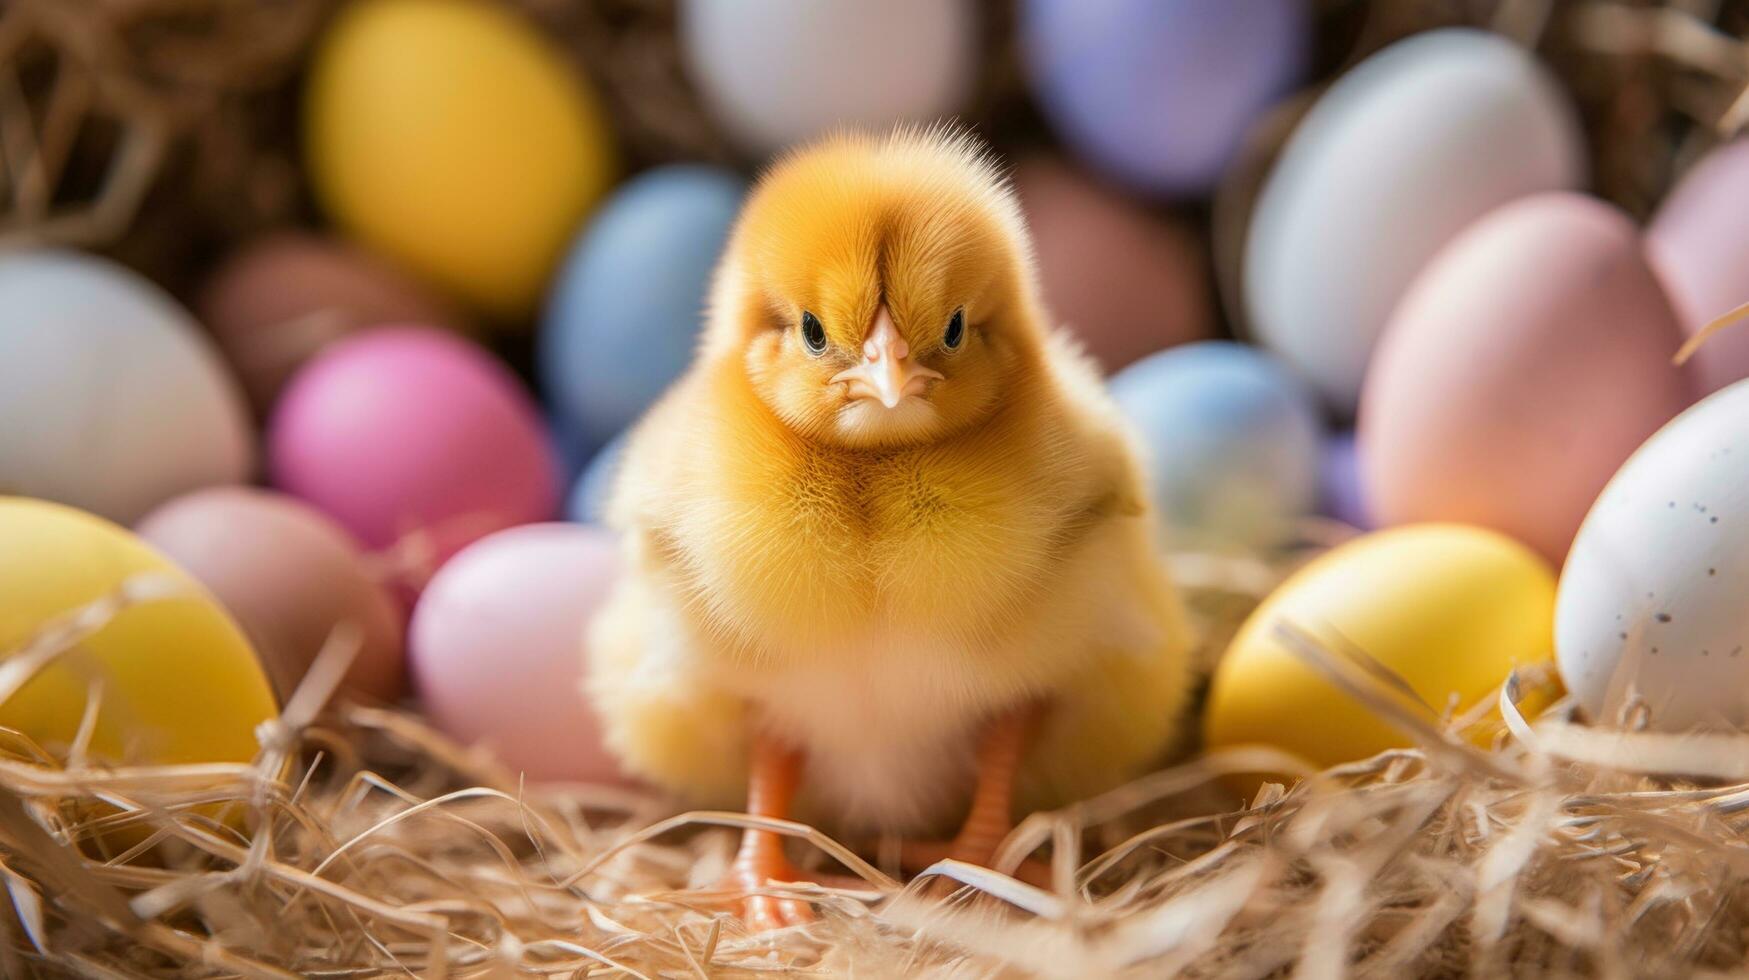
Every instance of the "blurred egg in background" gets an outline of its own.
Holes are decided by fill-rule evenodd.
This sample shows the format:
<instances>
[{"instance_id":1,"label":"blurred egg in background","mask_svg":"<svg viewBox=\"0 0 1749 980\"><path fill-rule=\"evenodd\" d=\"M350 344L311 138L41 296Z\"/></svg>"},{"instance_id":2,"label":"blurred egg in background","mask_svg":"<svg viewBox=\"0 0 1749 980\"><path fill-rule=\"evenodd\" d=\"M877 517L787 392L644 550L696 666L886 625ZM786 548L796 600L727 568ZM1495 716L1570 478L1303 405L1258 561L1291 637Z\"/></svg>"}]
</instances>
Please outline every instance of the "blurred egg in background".
<instances>
[{"instance_id":1,"label":"blurred egg in background","mask_svg":"<svg viewBox=\"0 0 1749 980\"><path fill-rule=\"evenodd\" d=\"M211 331L258 411L264 414L292 373L326 344L364 326L413 322L459 328L465 320L442 300L383 261L358 247L306 232L281 231L248 242L217 267L202 288L195 307L202 323Z\"/></svg>"},{"instance_id":2,"label":"blurred egg in background","mask_svg":"<svg viewBox=\"0 0 1749 980\"><path fill-rule=\"evenodd\" d=\"M613 783L625 781L602 743L601 733L583 693L585 654L582 644L585 625L611 588L618 558L616 542L606 531L572 524L535 524L499 532L473 544L445 565L421 596L412 621L410 637L412 665L423 706L440 729L464 744L484 743L503 763L533 779Z\"/></svg>"},{"instance_id":3,"label":"blurred egg in background","mask_svg":"<svg viewBox=\"0 0 1749 980\"><path fill-rule=\"evenodd\" d=\"M575 481L567 500L566 517L573 522L599 524L604 522L607 508L626 439L622 436L616 438L593 456Z\"/></svg>"},{"instance_id":4,"label":"blurred egg in background","mask_svg":"<svg viewBox=\"0 0 1749 980\"><path fill-rule=\"evenodd\" d=\"M513 320L531 310L566 242L612 178L615 154L605 118L580 73L558 53L551 40L508 5L479 0L358 0L341 8L315 52L304 105L306 162L317 197L334 221L366 244L494 316Z\"/></svg>"},{"instance_id":5,"label":"blurred egg in background","mask_svg":"<svg viewBox=\"0 0 1749 980\"><path fill-rule=\"evenodd\" d=\"M0 496L0 651L15 651L99 599L131 592L138 600L121 606L57 658L45 662L0 704L0 725L22 733L51 751L65 752L79 730L93 694L100 700L88 747L94 758L112 765L250 761L257 753L256 726L278 714L272 690L244 634L213 597L190 576L127 530L99 517L58 503Z\"/></svg>"},{"instance_id":6,"label":"blurred egg in background","mask_svg":"<svg viewBox=\"0 0 1749 980\"><path fill-rule=\"evenodd\" d=\"M20 250L0 253L0 491L60 501L126 525L163 501L197 487L246 481L253 471L255 451L245 400L214 346L190 315L162 290L126 267L96 256L60 250Z\"/></svg>"},{"instance_id":7,"label":"blurred egg in background","mask_svg":"<svg viewBox=\"0 0 1749 980\"><path fill-rule=\"evenodd\" d=\"M1280 747L1321 767L1362 759L1386 749L1411 745L1411 738L1304 662L1276 632L1281 625L1294 627L1338 655L1357 649L1402 679L1422 704L1404 702L1433 725L1447 708L1466 709L1499 686L1513 668L1550 660L1555 596L1555 573L1541 557L1502 534L1456 524L1421 524L1375 532L1335 547L1295 573L1253 612L1231 644L1211 682L1203 736L1211 749L1257 743Z\"/></svg>"},{"instance_id":8,"label":"blurred egg in background","mask_svg":"<svg viewBox=\"0 0 1749 980\"><path fill-rule=\"evenodd\" d=\"M366 330L326 349L292 379L270 422L268 436L269 469L273 484L327 512L370 549L390 548L407 540L439 562L475 539L505 527L550 519L557 514L560 491L559 466L536 406L518 380L498 360L453 334L435 329L405 326Z\"/></svg>"},{"instance_id":9,"label":"blurred egg in background","mask_svg":"<svg viewBox=\"0 0 1749 980\"><path fill-rule=\"evenodd\" d=\"M1617 472L1586 516L1562 573L1556 619L1557 654L1565 684L1596 724L1616 725L1629 705L1655 730L1679 732L1693 728L1741 730L1749 721L1749 549L1749 384L1741 381L1706 398L1650 437Z\"/></svg>"},{"instance_id":10,"label":"blurred egg in background","mask_svg":"<svg viewBox=\"0 0 1749 980\"><path fill-rule=\"evenodd\" d=\"M1022 50L1038 101L1060 136L1093 166L1137 189L1162 193L1199 194L1212 189L1252 122L1294 86L1307 66L1311 37L1310 13L1303 0L1025 0L1020 5Z\"/></svg>"},{"instance_id":11,"label":"blurred egg in background","mask_svg":"<svg viewBox=\"0 0 1749 980\"><path fill-rule=\"evenodd\" d=\"M1243 298L1252 333L1306 377L1338 413L1353 413L1372 348L1408 284L1431 257L1464 227L1495 207L1527 194L1579 186L1585 170L1582 136L1567 97L1533 55L1503 37L1478 30L1453 28L1426 32L1398 42L1342 75L1297 126L1270 173L1250 219L1243 259Z\"/></svg>"},{"instance_id":12,"label":"blurred egg in background","mask_svg":"<svg viewBox=\"0 0 1749 980\"><path fill-rule=\"evenodd\" d=\"M1691 333L1749 301L1749 140L1738 139L1704 156L1688 171L1661 204L1646 232L1646 249L1686 333ZM1691 363L1701 393L1711 392L1749 376L1749 331L1731 328L1707 340L1695 353Z\"/></svg>"},{"instance_id":13,"label":"blurred egg in background","mask_svg":"<svg viewBox=\"0 0 1749 980\"><path fill-rule=\"evenodd\" d=\"M1683 336L1642 251L1638 230L1620 210L1578 193L1549 193L1507 204L1459 235L1416 279L1386 332L1370 372L1360 413L1359 434L1366 495L1381 523L1454 520L1493 528L1527 543L1553 562L1561 562L1586 511L1615 470L1642 441L1692 400L1688 373L1669 363Z\"/></svg>"},{"instance_id":14,"label":"blurred egg in background","mask_svg":"<svg viewBox=\"0 0 1749 980\"><path fill-rule=\"evenodd\" d=\"M1356 528L1371 529L1374 523L1366 503L1360 469L1355 434L1349 430L1329 434L1324 440L1319 472L1319 508L1321 513Z\"/></svg>"},{"instance_id":15,"label":"blurred egg in background","mask_svg":"<svg viewBox=\"0 0 1749 980\"><path fill-rule=\"evenodd\" d=\"M586 452L599 448L642 414L691 361L702 321L711 274L737 213L746 187L740 177L720 168L692 165L655 168L624 184L595 214L557 271L539 329L537 359L543 390L563 421L557 428Z\"/></svg>"},{"instance_id":16,"label":"blurred egg in background","mask_svg":"<svg viewBox=\"0 0 1749 980\"><path fill-rule=\"evenodd\" d=\"M681 0L679 37L685 66L699 94L728 135L749 153L766 154L837 127L878 128L901 122L933 122L964 107L978 72L978 10L970 0L751 0Z\"/></svg>"},{"instance_id":17,"label":"blurred egg in background","mask_svg":"<svg viewBox=\"0 0 1749 980\"><path fill-rule=\"evenodd\" d=\"M248 634L282 700L295 692L312 662L337 628L348 623L359 630L361 645L345 679L348 689L383 702L396 700L403 691L402 615L388 591L375 578L354 538L329 518L294 498L259 488L229 487L203 490L176 499L148 514L136 532L209 588Z\"/></svg>"},{"instance_id":18,"label":"blurred egg in background","mask_svg":"<svg viewBox=\"0 0 1749 980\"><path fill-rule=\"evenodd\" d=\"M1232 342L1210 341L1186 345L1145 358L1111 378L1111 393L1140 436L1146 453L1152 492L1172 548L1268 550L1288 543L1300 519L1313 512L1317 503L1321 426L1313 394L1269 354Z\"/></svg>"},{"instance_id":19,"label":"blurred egg in background","mask_svg":"<svg viewBox=\"0 0 1749 980\"><path fill-rule=\"evenodd\" d=\"M1036 157L1017 166L1013 180L1033 240L1037 270L1051 322L1072 331L1107 372L1115 371L1152 352L1178 344L1210 338L1215 326L1202 243L1181 225L1154 216L1059 161Z\"/></svg>"}]
</instances>

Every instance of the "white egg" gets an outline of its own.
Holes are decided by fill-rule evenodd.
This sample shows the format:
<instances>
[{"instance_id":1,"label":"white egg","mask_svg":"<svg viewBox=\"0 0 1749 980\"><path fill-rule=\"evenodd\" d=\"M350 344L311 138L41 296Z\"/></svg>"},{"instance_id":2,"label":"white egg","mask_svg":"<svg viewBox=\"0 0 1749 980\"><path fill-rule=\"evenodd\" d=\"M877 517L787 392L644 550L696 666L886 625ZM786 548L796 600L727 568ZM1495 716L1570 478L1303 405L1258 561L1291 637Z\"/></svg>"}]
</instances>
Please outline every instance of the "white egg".
<instances>
[{"instance_id":1,"label":"white egg","mask_svg":"<svg viewBox=\"0 0 1749 980\"><path fill-rule=\"evenodd\" d=\"M73 252L34 250L0 254L0 492L56 500L128 525L165 500L203 486L242 482L251 474L253 449L242 392L194 320L166 294L133 272L102 258Z\"/></svg>"},{"instance_id":2,"label":"white egg","mask_svg":"<svg viewBox=\"0 0 1749 980\"><path fill-rule=\"evenodd\" d=\"M752 152L767 153L839 126L879 128L901 121L930 121L953 113L964 104L976 74L977 28L974 4L959 0L688 0L681 9L681 37L688 70L714 115L734 139Z\"/></svg>"},{"instance_id":3,"label":"white egg","mask_svg":"<svg viewBox=\"0 0 1749 980\"><path fill-rule=\"evenodd\" d=\"M1353 411L1370 353L1398 299L1429 258L1467 224L1498 205L1533 192L1577 187L1584 171L1581 136L1572 109L1549 74L1529 53L1504 38L1469 28L1423 33L1391 46L1344 75L1314 106L1286 145L1257 202L1248 231L1243 271L1245 303L1254 334L1308 378L1338 411Z\"/></svg>"},{"instance_id":4,"label":"white egg","mask_svg":"<svg viewBox=\"0 0 1749 980\"><path fill-rule=\"evenodd\" d=\"M1565 684L1594 720L1610 724L1633 698L1643 702L1655 727L1666 730L1749 725L1749 491L1749 381L1736 383L1701 401L1649 438L1620 469L1590 509L1567 559L1560 584L1556 621L1556 655Z\"/></svg>"}]
</instances>

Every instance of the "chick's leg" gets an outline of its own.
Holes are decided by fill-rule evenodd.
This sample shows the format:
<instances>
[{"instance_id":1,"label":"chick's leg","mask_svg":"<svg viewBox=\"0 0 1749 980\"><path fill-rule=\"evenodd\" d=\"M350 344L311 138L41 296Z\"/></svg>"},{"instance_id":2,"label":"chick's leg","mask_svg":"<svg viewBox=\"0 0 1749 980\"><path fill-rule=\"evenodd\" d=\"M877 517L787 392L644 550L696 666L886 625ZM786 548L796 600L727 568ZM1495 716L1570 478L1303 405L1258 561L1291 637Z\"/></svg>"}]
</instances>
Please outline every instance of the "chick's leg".
<instances>
[{"instance_id":1,"label":"chick's leg","mask_svg":"<svg viewBox=\"0 0 1749 980\"><path fill-rule=\"evenodd\" d=\"M783 836L766 830L747 829L726 883L748 894L742 900L742 917L754 930L767 930L812 921L813 916L806 903L750 893L767 887L770 881L798 882L804 879L783 854ZM747 811L753 815L786 820L800 779L802 753L765 734L755 736L750 763Z\"/></svg>"},{"instance_id":2,"label":"chick's leg","mask_svg":"<svg viewBox=\"0 0 1749 980\"><path fill-rule=\"evenodd\" d=\"M976 781L968 815L949 851L950 858L984 866L991 864L997 848L1014 826L1012 810L1019 767L1039 713L1038 706L1030 704L1000 715L989 723L979 742L976 761Z\"/></svg>"}]
</instances>

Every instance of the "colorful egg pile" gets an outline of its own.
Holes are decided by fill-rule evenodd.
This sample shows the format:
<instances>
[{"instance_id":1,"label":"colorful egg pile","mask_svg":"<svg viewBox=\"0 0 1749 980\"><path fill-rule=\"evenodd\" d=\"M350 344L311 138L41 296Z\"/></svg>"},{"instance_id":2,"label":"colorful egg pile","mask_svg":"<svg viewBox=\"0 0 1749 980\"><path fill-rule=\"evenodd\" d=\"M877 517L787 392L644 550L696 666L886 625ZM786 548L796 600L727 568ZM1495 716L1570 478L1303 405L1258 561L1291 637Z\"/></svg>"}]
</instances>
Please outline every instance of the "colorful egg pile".
<instances>
[{"instance_id":1,"label":"colorful egg pile","mask_svg":"<svg viewBox=\"0 0 1749 980\"><path fill-rule=\"evenodd\" d=\"M1390 669L1428 721L1484 700L1514 669L1553 660L1585 716L1610 725L1636 712L1659 730L1749 727L1749 625L1738 587L1749 570L1749 326L1726 329L1677 367L1679 345L1749 299L1749 140L1701 154L1642 229L1616 206L1583 194L1587 143L1566 89L1531 49L1477 28L1432 29L1374 50L1349 50L1307 0L1022 0L1011 59L989 42L1010 32L972 0L682 0L671 39L698 111L653 113L601 66L544 13L490 0L359 0L336 7L301 73L302 187L327 225L255 232L182 281L196 312L110 258L30 247L0 253L0 494L0 554L0 658L49 634L67 613L126 588L139 599L16 692L0 692L0 723L65 750L96 678L105 698L90 750L107 762L239 760L336 630L353 629L362 642L341 696L418 704L443 731L538 779L621 782L583 697L587 624L619 568L605 516L627 435L693 358L717 266L754 173L785 149L835 129L944 125L1002 137L992 162L1011 172L1047 314L1101 369L1142 453L1163 545L1197 567L1256 568L1341 538L1257 607L1215 671L1203 732L1212 748L1260 741L1328 765L1407 743L1407 736L1290 650L1284 626ZM1232 214L1233 259L1218 270L1234 309L1215 303L1209 243L1224 236ZM691 163L664 147L675 131L711 153ZM1353 65L1316 90L1310 69Z\"/></svg>"}]
</instances>

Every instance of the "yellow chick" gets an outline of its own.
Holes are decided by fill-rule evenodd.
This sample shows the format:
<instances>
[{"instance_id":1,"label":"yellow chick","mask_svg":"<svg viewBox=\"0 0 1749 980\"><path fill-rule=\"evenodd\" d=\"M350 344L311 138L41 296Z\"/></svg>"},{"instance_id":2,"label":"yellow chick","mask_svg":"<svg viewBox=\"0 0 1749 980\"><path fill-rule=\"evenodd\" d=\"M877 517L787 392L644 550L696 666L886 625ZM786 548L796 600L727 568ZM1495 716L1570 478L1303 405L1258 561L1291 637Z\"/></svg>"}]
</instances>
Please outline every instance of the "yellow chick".
<instances>
[{"instance_id":1,"label":"yellow chick","mask_svg":"<svg viewBox=\"0 0 1749 980\"><path fill-rule=\"evenodd\" d=\"M1116 785L1167 753L1178 735L1189 684L1183 611L1160 560L1137 454L1091 363L1064 335L1051 333L1035 287L1028 236L1012 193L971 139L940 130L835 136L778 161L752 192L714 278L705 332L694 364L630 435L608 515L628 550L623 580L591 625L589 695L626 770L704 805L740 805L765 816L788 817L798 790L808 810L844 826L918 835L964 815L950 855L985 864L1012 825L1012 808L1057 805ZM745 892L799 878L771 832L747 832L731 882ZM807 908L748 894L742 912L756 928L806 920Z\"/></svg>"}]
</instances>

